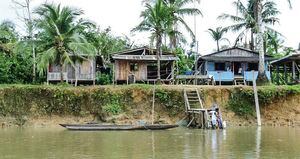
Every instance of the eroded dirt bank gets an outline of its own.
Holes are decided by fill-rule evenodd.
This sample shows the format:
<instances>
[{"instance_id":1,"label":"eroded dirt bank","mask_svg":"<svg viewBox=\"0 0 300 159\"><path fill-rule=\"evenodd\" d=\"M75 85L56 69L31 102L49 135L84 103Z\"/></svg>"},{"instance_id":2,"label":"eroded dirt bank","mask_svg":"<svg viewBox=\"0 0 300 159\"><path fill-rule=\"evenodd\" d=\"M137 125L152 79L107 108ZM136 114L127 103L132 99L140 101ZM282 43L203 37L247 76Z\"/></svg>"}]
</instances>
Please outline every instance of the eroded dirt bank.
<instances>
[{"instance_id":1,"label":"eroded dirt bank","mask_svg":"<svg viewBox=\"0 0 300 159\"><path fill-rule=\"evenodd\" d=\"M8 85L0 88L0 122L3 127L13 126L18 125L40 127L54 127L61 123L82 123L98 121L121 124L134 124L139 121L150 122L151 116L153 86L145 85L117 86L75 87L39 86ZM175 123L185 116L184 110L183 89L198 89L203 99L205 107L209 108L214 102L219 105L222 112L223 119L227 121L228 125L255 125L255 115L252 88L248 87L216 86L160 86L156 88L155 103L155 123ZM290 87L286 86L280 87L268 86L259 88L259 93L261 108L262 120L264 125L283 126L295 126L300 124L300 92L297 86Z\"/></svg>"}]
</instances>

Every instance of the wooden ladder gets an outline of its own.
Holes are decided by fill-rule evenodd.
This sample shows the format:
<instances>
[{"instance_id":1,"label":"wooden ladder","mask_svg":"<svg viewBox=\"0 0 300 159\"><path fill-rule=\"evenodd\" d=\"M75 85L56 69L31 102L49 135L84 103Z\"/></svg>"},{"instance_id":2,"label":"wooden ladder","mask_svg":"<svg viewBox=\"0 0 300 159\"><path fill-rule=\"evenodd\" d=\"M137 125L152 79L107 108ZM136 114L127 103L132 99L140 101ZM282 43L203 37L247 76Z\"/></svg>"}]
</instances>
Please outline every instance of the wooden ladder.
<instances>
[{"instance_id":1,"label":"wooden ladder","mask_svg":"<svg viewBox=\"0 0 300 159\"><path fill-rule=\"evenodd\" d=\"M191 120L189 122L187 126L188 127L190 126L195 119L195 114L202 114L204 117L202 125L206 125L208 121L210 121L207 109L204 108L203 103L198 90L196 89L190 89L188 90L184 89L184 94L185 106L186 112L188 115L188 116L192 115L193 116Z\"/></svg>"}]
</instances>

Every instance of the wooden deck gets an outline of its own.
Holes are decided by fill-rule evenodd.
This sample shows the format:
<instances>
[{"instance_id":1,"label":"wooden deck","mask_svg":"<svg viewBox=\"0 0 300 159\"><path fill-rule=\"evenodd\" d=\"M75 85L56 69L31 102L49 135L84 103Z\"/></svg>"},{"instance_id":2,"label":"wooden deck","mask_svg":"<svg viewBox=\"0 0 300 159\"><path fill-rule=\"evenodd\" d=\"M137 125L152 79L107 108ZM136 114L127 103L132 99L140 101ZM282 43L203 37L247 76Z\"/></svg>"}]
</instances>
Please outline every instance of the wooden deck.
<instances>
[{"instance_id":1,"label":"wooden deck","mask_svg":"<svg viewBox=\"0 0 300 159\"><path fill-rule=\"evenodd\" d=\"M213 79L208 75L177 75L176 78L176 84L178 85L179 83L188 84L195 84L195 85L199 83L203 83L208 85L213 84Z\"/></svg>"}]
</instances>

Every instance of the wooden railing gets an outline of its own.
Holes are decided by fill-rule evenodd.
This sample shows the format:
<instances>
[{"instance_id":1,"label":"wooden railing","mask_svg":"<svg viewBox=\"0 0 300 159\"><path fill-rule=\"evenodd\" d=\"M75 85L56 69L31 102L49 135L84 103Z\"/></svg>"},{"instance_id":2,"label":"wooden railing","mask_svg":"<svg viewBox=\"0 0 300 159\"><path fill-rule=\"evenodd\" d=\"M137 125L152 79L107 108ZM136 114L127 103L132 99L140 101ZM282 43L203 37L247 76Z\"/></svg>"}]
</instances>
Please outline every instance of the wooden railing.
<instances>
[{"instance_id":1,"label":"wooden railing","mask_svg":"<svg viewBox=\"0 0 300 159\"><path fill-rule=\"evenodd\" d=\"M61 75L60 72L48 72L47 77L48 80L60 80L61 79ZM68 79L67 76L67 72L64 72L63 75L63 80L67 80Z\"/></svg>"},{"instance_id":2,"label":"wooden railing","mask_svg":"<svg viewBox=\"0 0 300 159\"><path fill-rule=\"evenodd\" d=\"M61 78L60 72L48 72L47 79L50 80L60 80ZM94 78L93 74L78 74L77 79L80 80L93 80ZM75 80L75 76L74 79L70 79L68 78L68 74L69 73L65 72L63 74L63 80Z\"/></svg>"},{"instance_id":3,"label":"wooden railing","mask_svg":"<svg viewBox=\"0 0 300 159\"><path fill-rule=\"evenodd\" d=\"M78 79L87 80L92 80L93 78L93 74L79 74L78 77Z\"/></svg>"}]
</instances>

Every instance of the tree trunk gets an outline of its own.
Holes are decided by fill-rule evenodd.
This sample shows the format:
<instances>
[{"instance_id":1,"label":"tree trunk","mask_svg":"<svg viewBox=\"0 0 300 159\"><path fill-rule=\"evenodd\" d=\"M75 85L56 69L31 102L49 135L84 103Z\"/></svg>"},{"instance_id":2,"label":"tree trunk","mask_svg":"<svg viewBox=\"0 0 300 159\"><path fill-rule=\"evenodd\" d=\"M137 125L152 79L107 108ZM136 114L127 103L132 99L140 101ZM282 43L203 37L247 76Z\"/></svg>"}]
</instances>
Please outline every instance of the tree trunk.
<instances>
[{"instance_id":1,"label":"tree trunk","mask_svg":"<svg viewBox=\"0 0 300 159\"><path fill-rule=\"evenodd\" d=\"M63 69L63 65L61 61L59 64L60 68L60 82L63 83L64 81Z\"/></svg>"},{"instance_id":2,"label":"tree trunk","mask_svg":"<svg viewBox=\"0 0 300 159\"><path fill-rule=\"evenodd\" d=\"M76 65L76 63L74 68L75 72L75 86L79 85L78 84L78 71Z\"/></svg>"},{"instance_id":3,"label":"tree trunk","mask_svg":"<svg viewBox=\"0 0 300 159\"><path fill-rule=\"evenodd\" d=\"M177 46L177 38L176 33L178 29L177 24L174 20L172 23L173 23L172 26L173 30L169 37L170 37L170 47L173 52Z\"/></svg>"},{"instance_id":4,"label":"tree trunk","mask_svg":"<svg viewBox=\"0 0 300 159\"><path fill-rule=\"evenodd\" d=\"M250 50L254 51L255 50L254 47L254 33L252 28L251 31L251 37L250 46Z\"/></svg>"},{"instance_id":5,"label":"tree trunk","mask_svg":"<svg viewBox=\"0 0 300 159\"><path fill-rule=\"evenodd\" d=\"M157 58L157 84L160 84L161 82L161 77L160 70L161 72L160 64L160 60L162 53L161 45L162 43L162 38L161 34L157 33L156 37L157 43L156 41L157 56L156 54Z\"/></svg>"},{"instance_id":6,"label":"tree trunk","mask_svg":"<svg viewBox=\"0 0 300 159\"><path fill-rule=\"evenodd\" d=\"M220 51L219 44L219 40L215 41L217 42L217 51L219 52Z\"/></svg>"},{"instance_id":7,"label":"tree trunk","mask_svg":"<svg viewBox=\"0 0 300 159\"><path fill-rule=\"evenodd\" d=\"M257 84L262 85L268 83L268 79L266 75L264 53L264 46L263 48L264 40L264 32L265 26L263 25L262 16L262 8L263 10L262 0L256 0L255 9L256 7L255 12L256 16L257 26L258 31L257 36L258 39L257 48L259 52L259 66L258 71Z\"/></svg>"},{"instance_id":8,"label":"tree trunk","mask_svg":"<svg viewBox=\"0 0 300 159\"><path fill-rule=\"evenodd\" d=\"M37 82L36 81L36 60L35 45L33 39L32 42L32 49L33 63L33 83Z\"/></svg>"}]
</instances>

